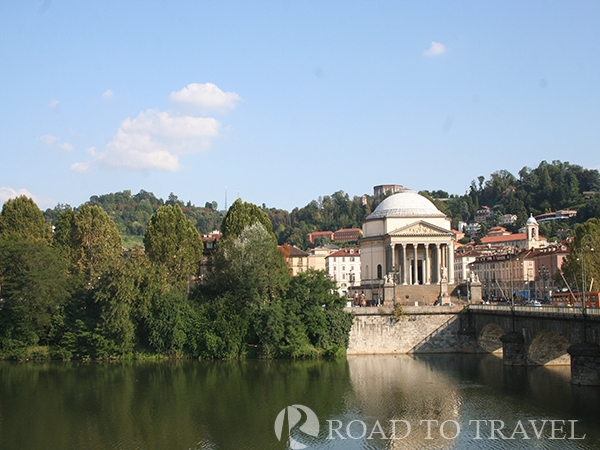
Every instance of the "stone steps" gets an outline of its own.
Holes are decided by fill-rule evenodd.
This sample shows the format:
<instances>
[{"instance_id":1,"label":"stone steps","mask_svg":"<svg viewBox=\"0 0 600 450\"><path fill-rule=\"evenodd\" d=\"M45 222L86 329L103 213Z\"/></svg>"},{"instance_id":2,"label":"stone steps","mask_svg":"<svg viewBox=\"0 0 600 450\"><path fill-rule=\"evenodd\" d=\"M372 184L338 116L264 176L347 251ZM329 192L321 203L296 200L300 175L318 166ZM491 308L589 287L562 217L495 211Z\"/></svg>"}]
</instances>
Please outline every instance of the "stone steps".
<instances>
[{"instance_id":1,"label":"stone steps","mask_svg":"<svg viewBox=\"0 0 600 450\"><path fill-rule=\"evenodd\" d=\"M414 302L419 302L419 305L432 305L437 300L440 293L440 285L400 285L396 287L396 299L404 304L414 304ZM408 301L406 298L407 294L409 296Z\"/></svg>"}]
</instances>

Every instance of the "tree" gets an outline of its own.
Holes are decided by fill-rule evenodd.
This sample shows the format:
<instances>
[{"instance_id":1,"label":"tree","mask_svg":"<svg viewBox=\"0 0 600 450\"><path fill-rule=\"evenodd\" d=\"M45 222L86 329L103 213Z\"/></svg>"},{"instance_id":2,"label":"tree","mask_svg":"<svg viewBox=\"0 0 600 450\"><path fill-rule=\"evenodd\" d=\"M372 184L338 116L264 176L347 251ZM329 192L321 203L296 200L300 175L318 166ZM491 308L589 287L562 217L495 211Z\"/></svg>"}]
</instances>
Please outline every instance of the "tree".
<instances>
[{"instance_id":1,"label":"tree","mask_svg":"<svg viewBox=\"0 0 600 450\"><path fill-rule=\"evenodd\" d=\"M288 269L278 249L274 236L266 230L259 221L243 229L239 236L232 235L220 241L213 259L213 269L208 278L209 287L218 295L228 292L234 293L239 303L246 306L259 307L280 296L289 281Z\"/></svg>"},{"instance_id":2,"label":"tree","mask_svg":"<svg viewBox=\"0 0 600 450\"><path fill-rule=\"evenodd\" d=\"M30 240L48 240L50 237L50 228L49 224L45 222L44 215L33 200L25 196L20 196L16 198L7 200L4 204L0 216L0 235L5 236L10 235Z\"/></svg>"},{"instance_id":3,"label":"tree","mask_svg":"<svg viewBox=\"0 0 600 450\"><path fill-rule=\"evenodd\" d=\"M574 228L574 234L573 239L570 245L571 251L563 263L562 268L565 278L573 290L581 290L583 285L583 270L585 267L586 289L588 291L592 279L596 284L600 279L600 253L598 250L600 247L600 219L596 218L592 218L583 224L577 224Z\"/></svg>"},{"instance_id":4,"label":"tree","mask_svg":"<svg viewBox=\"0 0 600 450\"><path fill-rule=\"evenodd\" d=\"M0 340L18 341L25 345L49 344L62 324L63 318L63 308L69 297L67 281L67 262L60 253L45 241L5 238L0 240L0 276L1 296L5 305L0 311Z\"/></svg>"},{"instance_id":5,"label":"tree","mask_svg":"<svg viewBox=\"0 0 600 450\"><path fill-rule=\"evenodd\" d=\"M273 226L267 214L257 206L251 203L245 202L238 198L229 209L226 214L221 225L221 231L224 238L231 236L239 236L245 228L257 222L262 224L263 228L272 234Z\"/></svg>"},{"instance_id":6,"label":"tree","mask_svg":"<svg viewBox=\"0 0 600 450\"><path fill-rule=\"evenodd\" d=\"M144 246L150 260L165 267L170 280L183 287L187 284L189 277L196 274L199 263L202 259L203 245L201 237L191 222L186 219L179 205L166 205L159 208L151 218L144 236Z\"/></svg>"},{"instance_id":7,"label":"tree","mask_svg":"<svg viewBox=\"0 0 600 450\"><path fill-rule=\"evenodd\" d=\"M83 204L76 213L69 208L61 213L58 217L55 232L55 242L65 250L71 259L73 273L84 277L90 288L96 284L98 279L113 262L122 256L122 240L114 223L107 214L100 206Z\"/></svg>"}]
</instances>

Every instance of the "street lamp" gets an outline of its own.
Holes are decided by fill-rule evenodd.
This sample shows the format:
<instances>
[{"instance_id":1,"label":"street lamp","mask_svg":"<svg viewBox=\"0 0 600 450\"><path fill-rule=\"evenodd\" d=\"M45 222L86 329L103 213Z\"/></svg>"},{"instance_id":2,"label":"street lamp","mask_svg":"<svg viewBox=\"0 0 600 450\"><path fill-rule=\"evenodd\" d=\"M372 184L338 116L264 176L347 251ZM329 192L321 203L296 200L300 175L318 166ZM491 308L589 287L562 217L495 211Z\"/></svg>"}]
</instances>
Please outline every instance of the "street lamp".
<instances>
[{"instance_id":1,"label":"street lamp","mask_svg":"<svg viewBox=\"0 0 600 450\"><path fill-rule=\"evenodd\" d=\"M587 340L587 317L586 319L587 312L586 301L585 297L586 287L586 276L584 248L584 243L589 240L589 248L590 252L594 252L593 243L593 239L591 235L587 234L582 237L579 250L582 267L582 309L584 329L584 342L588 341Z\"/></svg>"},{"instance_id":2,"label":"street lamp","mask_svg":"<svg viewBox=\"0 0 600 450\"><path fill-rule=\"evenodd\" d=\"M548 279L549 275L549 268L545 267L545 265L542 265L539 269L538 267L538 272L539 278L541 278L543 282L543 292L542 299L546 301L546 291L547 293L546 286L546 280Z\"/></svg>"}]
</instances>

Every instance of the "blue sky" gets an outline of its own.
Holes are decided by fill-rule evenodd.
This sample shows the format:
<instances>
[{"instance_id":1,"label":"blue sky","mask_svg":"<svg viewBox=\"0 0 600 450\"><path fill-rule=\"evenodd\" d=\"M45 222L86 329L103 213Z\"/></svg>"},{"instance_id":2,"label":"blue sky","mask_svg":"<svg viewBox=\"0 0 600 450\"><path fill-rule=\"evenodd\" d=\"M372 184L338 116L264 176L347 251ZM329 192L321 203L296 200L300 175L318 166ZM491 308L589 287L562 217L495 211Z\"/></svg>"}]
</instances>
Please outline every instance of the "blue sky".
<instances>
[{"instance_id":1,"label":"blue sky","mask_svg":"<svg viewBox=\"0 0 600 450\"><path fill-rule=\"evenodd\" d=\"M290 210L340 189L353 196L372 192L373 185L393 183L416 189L443 190L462 195L474 178L504 168L516 175L522 167L558 159L589 168L600 168L600 1L427 1L80 1L0 1L0 146L1 156L0 201L22 193L32 196L42 209L61 203L77 206L95 195L130 189L135 194L142 188L166 199L170 192L197 205L216 200L222 209L227 188L229 204L239 195L246 201Z\"/></svg>"}]
</instances>

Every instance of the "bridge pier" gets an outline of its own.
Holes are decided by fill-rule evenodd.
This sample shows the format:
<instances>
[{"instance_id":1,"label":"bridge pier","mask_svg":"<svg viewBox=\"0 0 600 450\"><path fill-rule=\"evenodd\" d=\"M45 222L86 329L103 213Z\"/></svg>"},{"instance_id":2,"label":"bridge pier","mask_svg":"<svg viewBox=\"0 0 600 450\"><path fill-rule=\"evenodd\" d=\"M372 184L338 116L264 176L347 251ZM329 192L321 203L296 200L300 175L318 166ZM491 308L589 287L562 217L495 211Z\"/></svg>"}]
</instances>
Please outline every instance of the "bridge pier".
<instances>
[{"instance_id":1,"label":"bridge pier","mask_svg":"<svg viewBox=\"0 0 600 450\"><path fill-rule=\"evenodd\" d=\"M600 386L600 347L598 344L585 342L572 345L567 350L571 357L571 384L589 386Z\"/></svg>"},{"instance_id":2,"label":"bridge pier","mask_svg":"<svg viewBox=\"0 0 600 450\"><path fill-rule=\"evenodd\" d=\"M501 336L500 340L501 340L503 348L503 361L504 365L527 365L527 356L524 338L522 334L513 331Z\"/></svg>"}]
</instances>

